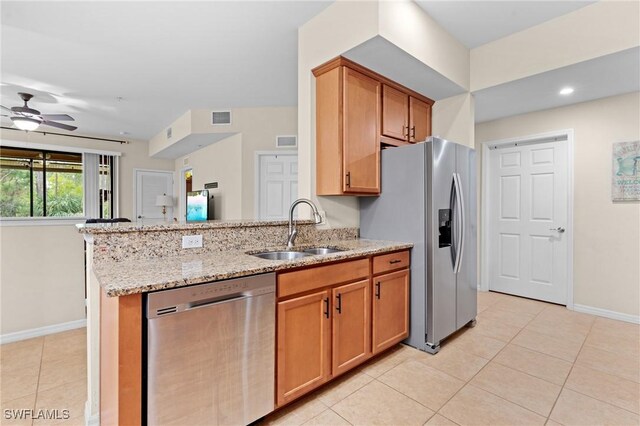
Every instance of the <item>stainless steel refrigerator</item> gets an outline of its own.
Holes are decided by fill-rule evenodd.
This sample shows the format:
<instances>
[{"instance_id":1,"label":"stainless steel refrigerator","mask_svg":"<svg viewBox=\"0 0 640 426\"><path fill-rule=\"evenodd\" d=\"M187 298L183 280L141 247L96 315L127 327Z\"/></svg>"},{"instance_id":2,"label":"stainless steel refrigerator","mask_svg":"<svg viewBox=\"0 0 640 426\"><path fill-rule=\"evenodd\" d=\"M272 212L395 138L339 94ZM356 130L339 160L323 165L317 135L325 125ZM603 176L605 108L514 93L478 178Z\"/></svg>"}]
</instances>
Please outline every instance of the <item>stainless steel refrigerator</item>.
<instances>
[{"instance_id":1,"label":"stainless steel refrigerator","mask_svg":"<svg viewBox=\"0 0 640 426\"><path fill-rule=\"evenodd\" d=\"M434 354L439 350L441 341L467 324L474 325L477 312L477 279L476 172L475 151L471 148L431 136L426 142L382 150L381 159L381 196L360 199L360 233L362 238L383 239L412 242L414 246L411 253L410 335L404 343Z\"/></svg>"}]
</instances>

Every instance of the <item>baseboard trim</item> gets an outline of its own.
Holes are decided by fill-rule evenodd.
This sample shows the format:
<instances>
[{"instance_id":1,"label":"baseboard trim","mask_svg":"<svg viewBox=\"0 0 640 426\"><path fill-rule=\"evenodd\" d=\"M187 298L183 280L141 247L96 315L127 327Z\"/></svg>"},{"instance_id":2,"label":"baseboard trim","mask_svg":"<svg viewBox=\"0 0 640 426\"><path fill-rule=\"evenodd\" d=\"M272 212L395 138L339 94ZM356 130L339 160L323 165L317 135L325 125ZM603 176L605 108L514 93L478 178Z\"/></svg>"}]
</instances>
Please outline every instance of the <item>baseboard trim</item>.
<instances>
[{"instance_id":1,"label":"baseboard trim","mask_svg":"<svg viewBox=\"0 0 640 426\"><path fill-rule=\"evenodd\" d=\"M86 400L85 407L85 415L84 413L85 421L85 426L100 426L100 418L99 414L91 415L90 414L91 411L90 406L90 402Z\"/></svg>"},{"instance_id":2,"label":"baseboard trim","mask_svg":"<svg viewBox=\"0 0 640 426\"><path fill-rule=\"evenodd\" d=\"M0 344L10 343L51 334L57 333L74 329L86 327L87 323L86 318L81 320L78 320L31 329L0 335Z\"/></svg>"},{"instance_id":3,"label":"baseboard trim","mask_svg":"<svg viewBox=\"0 0 640 426\"><path fill-rule=\"evenodd\" d=\"M607 318L617 320L623 321L636 324L640 324L640 316L622 313L605 309L599 308L583 305L578 304L574 304L572 309L578 312L590 314Z\"/></svg>"}]
</instances>

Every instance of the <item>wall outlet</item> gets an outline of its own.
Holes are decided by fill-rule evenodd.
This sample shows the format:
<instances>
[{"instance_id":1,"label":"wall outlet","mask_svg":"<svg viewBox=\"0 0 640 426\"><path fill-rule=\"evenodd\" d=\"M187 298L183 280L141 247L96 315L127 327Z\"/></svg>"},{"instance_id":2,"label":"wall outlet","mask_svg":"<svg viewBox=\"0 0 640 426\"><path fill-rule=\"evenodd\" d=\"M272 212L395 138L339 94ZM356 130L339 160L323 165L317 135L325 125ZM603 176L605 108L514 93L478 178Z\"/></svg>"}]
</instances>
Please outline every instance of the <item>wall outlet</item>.
<instances>
[{"instance_id":1,"label":"wall outlet","mask_svg":"<svg viewBox=\"0 0 640 426\"><path fill-rule=\"evenodd\" d=\"M182 239L182 247L183 249L194 248L201 248L203 245L202 235L189 235L187 236L183 236Z\"/></svg>"}]
</instances>

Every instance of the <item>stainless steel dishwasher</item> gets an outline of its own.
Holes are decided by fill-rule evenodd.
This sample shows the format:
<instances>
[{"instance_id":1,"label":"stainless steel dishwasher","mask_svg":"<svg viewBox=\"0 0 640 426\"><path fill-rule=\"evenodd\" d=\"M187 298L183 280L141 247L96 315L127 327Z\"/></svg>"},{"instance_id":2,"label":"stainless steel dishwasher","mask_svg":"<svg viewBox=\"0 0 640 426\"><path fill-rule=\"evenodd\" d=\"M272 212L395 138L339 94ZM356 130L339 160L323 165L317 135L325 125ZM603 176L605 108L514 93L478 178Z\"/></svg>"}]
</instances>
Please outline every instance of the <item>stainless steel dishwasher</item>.
<instances>
[{"instance_id":1,"label":"stainless steel dishwasher","mask_svg":"<svg viewBox=\"0 0 640 426\"><path fill-rule=\"evenodd\" d=\"M274 410L275 326L275 273L255 276L203 284L148 294L147 302L147 425L247 425Z\"/></svg>"}]
</instances>

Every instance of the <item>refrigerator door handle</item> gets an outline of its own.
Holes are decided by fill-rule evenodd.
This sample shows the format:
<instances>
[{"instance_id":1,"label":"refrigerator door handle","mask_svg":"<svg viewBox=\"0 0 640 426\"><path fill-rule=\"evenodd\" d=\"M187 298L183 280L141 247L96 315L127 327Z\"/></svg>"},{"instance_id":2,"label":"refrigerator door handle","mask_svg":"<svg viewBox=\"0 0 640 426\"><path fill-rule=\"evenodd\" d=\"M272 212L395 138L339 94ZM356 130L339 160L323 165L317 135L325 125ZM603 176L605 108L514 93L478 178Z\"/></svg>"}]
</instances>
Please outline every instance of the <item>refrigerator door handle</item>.
<instances>
[{"instance_id":1,"label":"refrigerator door handle","mask_svg":"<svg viewBox=\"0 0 640 426\"><path fill-rule=\"evenodd\" d=\"M457 226L456 257L454 265L454 273L458 273L460 270L462 260L464 245L464 230L465 226L464 199L460 180L460 176L457 172L453 174L456 200L456 213L458 224Z\"/></svg>"}]
</instances>

